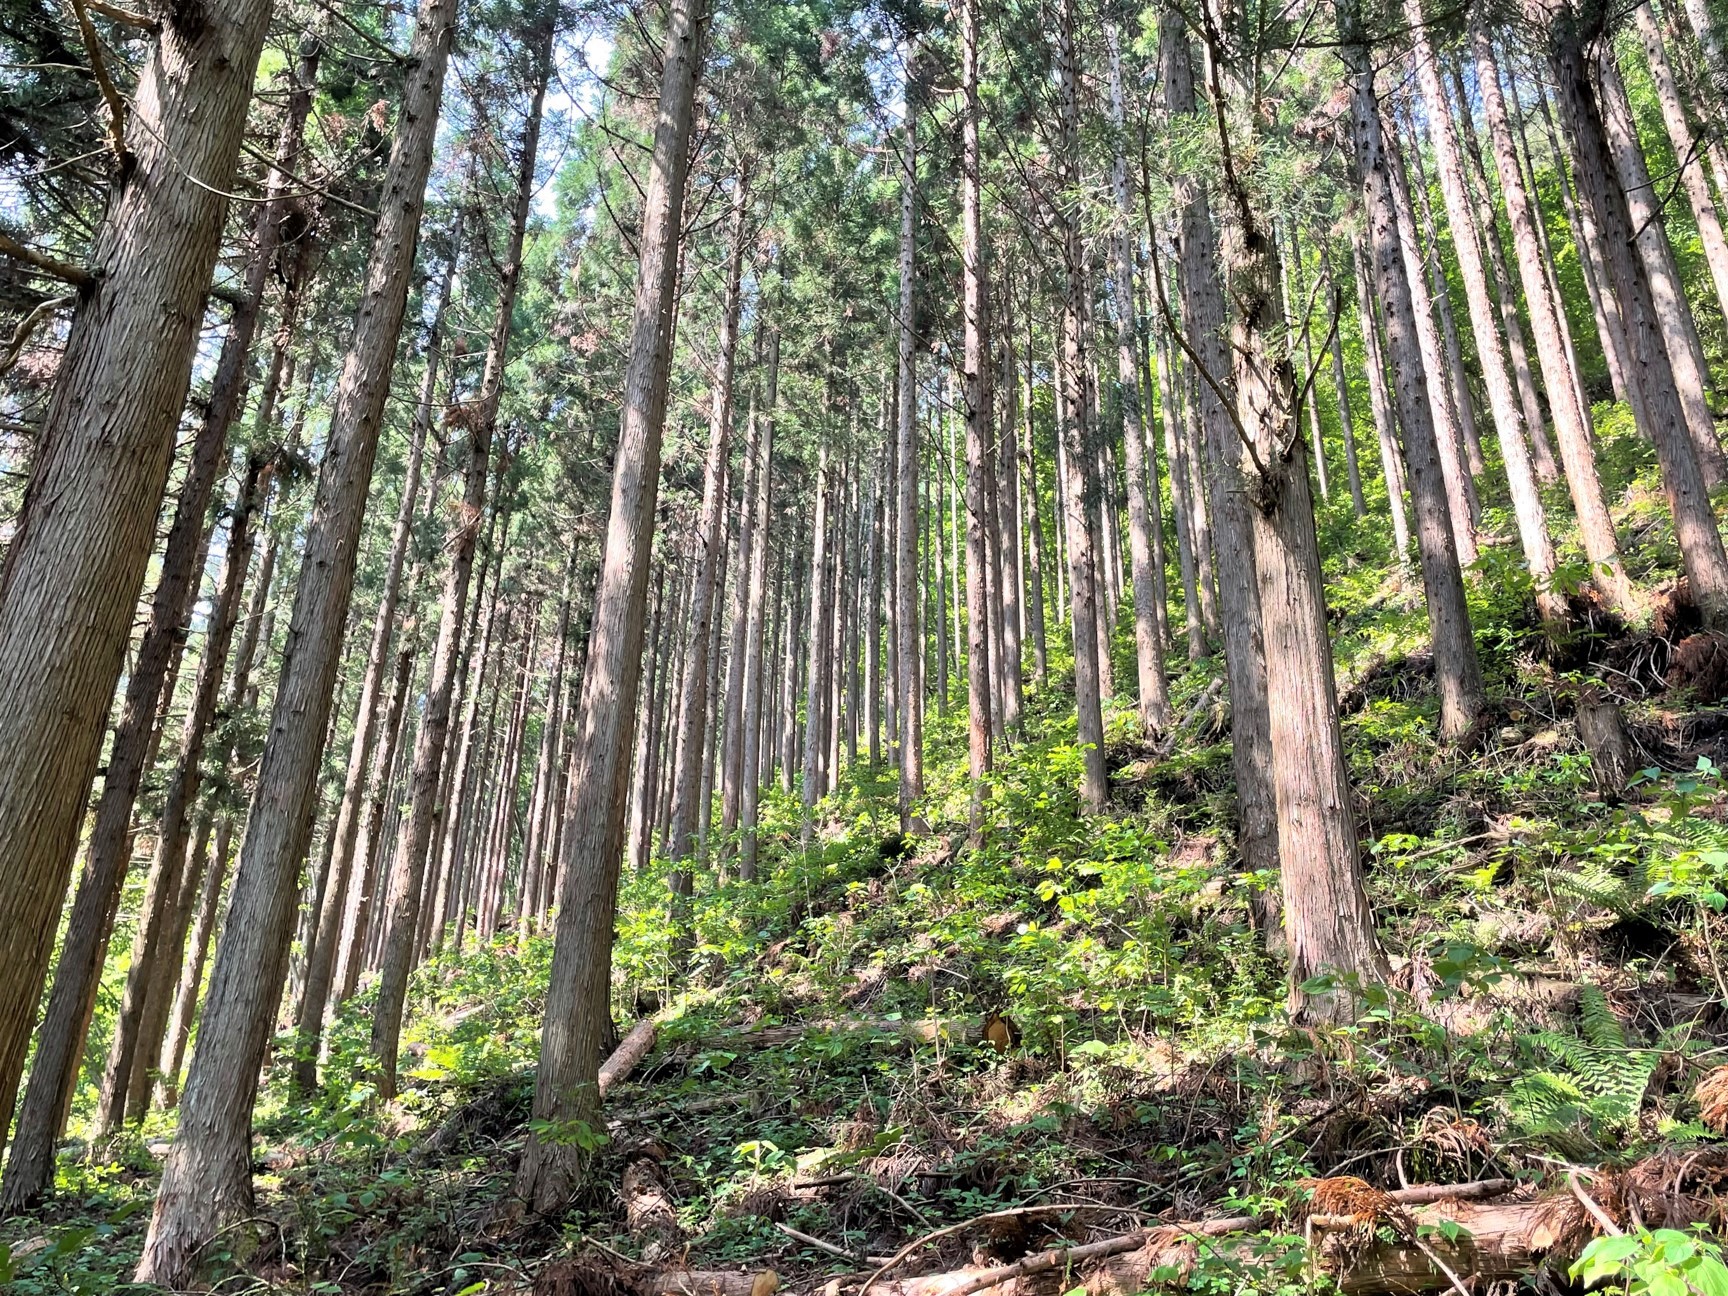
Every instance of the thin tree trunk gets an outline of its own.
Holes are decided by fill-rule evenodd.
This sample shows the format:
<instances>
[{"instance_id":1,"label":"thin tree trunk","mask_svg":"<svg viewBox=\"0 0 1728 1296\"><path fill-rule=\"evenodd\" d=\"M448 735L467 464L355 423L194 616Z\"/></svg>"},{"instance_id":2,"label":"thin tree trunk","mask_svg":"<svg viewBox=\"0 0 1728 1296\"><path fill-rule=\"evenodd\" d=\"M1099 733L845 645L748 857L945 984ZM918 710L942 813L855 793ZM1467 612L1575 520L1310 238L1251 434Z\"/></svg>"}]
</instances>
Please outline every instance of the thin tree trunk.
<instances>
[{"instance_id":1,"label":"thin tree trunk","mask_svg":"<svg viewBox=\"0 0 1728 1296\"><path fill-rule=\"evenodd\" d=\"M294 1085L301 1094L316 1088L318 1055L349 895L355 848L364 811L367 777L378 735L378 723L404 565L412 535L426 440L429 434L442 348L444 317L448 308L460 239L460 228L444 267L438 302L424 352L425 369L410 440L401 498L394 524L363 678L341 801L333 829L331 872L318 919L318 936L307 956L307 971L299 1006L297 1054L294 1066Z\"/></svg>"},{"instance_id":2,"label":"thin tree trunk","mask_svg":"<svg viewBox=\"0 0 1728 1296\"><path fill-rule=\"evenodd\" d=\"M1160 733L1169 721L1169 696L1157 610L1159 595L1154 570L1151 509L1148 504L1148 476L1144 452L1145 434L1134 342L1134 282L1129 230L1133 216L1125 153L1120 38L1114 22L1105 28L1109 60L1112 123L1116 136L1112 178L1118 224L1112 239L1118 387L1121 400L1134 612L1139 716L1148 733Z\"/></svg>"},{"instance_id":3,"label":"thin tree trunk","mask_svg":"<svg viewBox=\"0 0 1728 1296\"><path fill-rule=\"evenodd\" d=\"M1157 352L1166 454L1178 550L1179 570L1183 587L1187 651L1190 662L1203 658L1207 652L1198 591L1194 538L1192 527L1193 512L1188 497L1190 476L1179 408L1179 379L1174 371L1170 343L1162 330L1158 336ZM1153 256L1159 255L1154 247Z\"/></svg>"},{"instance_id":4,"label":"thin tree trunk","mask_svg":"<svg viewBox=\"0 0 1728 1296\"><path fill-rule=\"evenodd\" d=\"M1400 570L1408 567L1410 540L1408 515L1405 502L1405 476L1393 404L1387 382L1387 373L1378 314L1367 268L1370 262L1365 231L1358 229L1353 263L1358 299L1358 309L1373 413L1394 533L1394 545Z\"/></svg>"},{"instance_id":5,"label":"thin tree trunk","mask_svg":"<svg viewBox=\"0 0 1728 1296\"><path fill-rule=\"evenodd\" d=\"M598 1105L596 1079L601 1042L611 1025L608 1004L613 926L633 733L671 348L679 241L696 88L708 16L705 0L671 0L667 8L662 84L639 246L640 259L607 540L595 602L594 631L577 726L567 847L555 951L532 1112L538 1122L592 1121ZM541 1214L563 1207L576 1185L583 1154L573 1142L530 1136L516 1181L515 1194Z\"/></svg>"},{"instance_id":6,"label":"thin tree trunk","mask_svg":"<svg viewBox=\"0 0 1728 1296\"><path fill-rule=\"evenodd\" d=\"M1027 546L1026 552L1028 597L1034 657L1034 682L1040 686L1046 681L1048 672L1047 625L1045 608L1044 569L1044 537L1036 450L1034 440L1035 418L1034 392L1032 371L1033 357L1032 317L1029 309L1027 317L1027 347L1024 372L1024 420L1019 429L1019 452L1025 483L1023 495L1026 514Z\"/></svg>"},{"instance_id":7,"label":"thin tree trunk","mask_svg":"<svg viewBox=\"0 0 1728 1296\"><path fill-rule=\"evenodd\" d=\"M1686 421L1645 265L1633 249L1634 228L1625 193L1615 181L1609 144L1589 74L1583 42L1598 34L1587 30L1565 0L1551 8L1533 0L1534 13L1548 25L1548 62L1555 81L1583 207L1589 210L1600 230L1613 288L1622 310L1633 365L1626 374L1648 412L1662 478L1692 594L1707 628L1728 628L1728 562Z\"/></svg>"},{"instance_id":8,"label":"thin tree trunk","mask_svg":"<svg viewBox=\"0 0 1728 1296\"><path fill-rule=\"evenodd\" d=\"M1398 202L1396 160L1388 156L1375 87L1372 60L1352 0L1334 0L1343 42L1341 51L1352 85L1354 159L1368 221L1375 283L1387 313L1387 330L1406 454L1410 466L1417 519L1417 534L1440 701L1440 735L1447 741L1462 741L1479 728L1486 700L1466 605L1455 537L1468 537L1469 516L1455 481L1449 482L1444 467L1446 459L1460 478L1455 435L1442 447L1436 434L1436 415L1445 413L1443 393L1431 393L1428 376L1445 372L1429 331L1418 317L1420 273L1405 242L1407 203ZM1292 933L1292 955L1299 965L1304 956ZM1274 658L1268 631L1268 664Z\"/></svg>"},{"instance_id":9,"label":"thin tree trunk","mask_svg":"<svg viewBox=\"0 0 1728 1296\"><path fill-rule=\"evenodd\" d=\"M1717 437L1707 397L1709 378L1690 305L1681 282L1656 193L1647 167L1627 96L1611 52L1604 47L1598 54L1598 80L1607 139L1635 232L1635 240L1657 314L1657 324L1668 357L1685 421L1708 490L1728 483L1728 460Z\"/></svg>"},{"instance_id":10,"label":"thin tree trunk","mask_svg":"<svg viewBox=\"0 0 1728 1296\"><path fill-rule=\"evenodd\" d=\"M1064 200L1057 214L1063 268L1062 347L1058 370L1064 397L1061 436L1065 452L1069 590L1076 679L1077 740L1084 762L1079 794L1087 813L1102 812L1107 792L1101 702L1100 655L1108 647L1098 642L1095 601L1099 598L1095 556L1087 516L1085 409L1085 368L1082 310L1085 280L1080 243L1079 216ZM1058 89L1058 164L1060 188L1067 195L1077 186L1079 166L1078 53L1075 42L1075 0L1059 0L1056 61Z\"/></svg>"},{"instance_id":11,"label":"thin tree trunk","mask_svg":"<svg viewBox=\"0 0 1728 1296\"><path fill-rule=\"evenodd\" d=\"M779 330L771 328L768 335L763 415L752 450L756 461L752 527L759 541L752 550L747 607L747 630L741 712L743 729L742 758L743 782L740 799L740 880L755 880L758 870L758 836L760 793L765 777L762 766L767 689L764 668L764 651L768 641L766 620L768 544L773 484L773 445L778 388Z\"/></svg>"},{"instance_id":12,"label":"thin tree trunk","mask_svg":"<svg viewBox=\"0 0 1728 1296\"><path fill-rule=\"evenodd\" d=\"M1366 507L1362 490L1362 480L1355 437L1354 417L1350 402L1349 386L1343 362L1340 327L1334 326L1330 331L1329 347L1332 378L1340 426L1340 436L1344 447L1348 482L1354 516L1359 519L1366 517ZM1343 308L1343 295L1337 284L1330 260L1330 254L1322 244L1323 268L1341 314Z\"/></svg>"},{"instance_id":13,"label":"thin tree trunk","mask_svg":"<svg viewBox=\"0 0 1728 1296\"><path fill-rule=\"evenodd\" d=\"M180 1110L179 1129L164 1172L135 1280L179 1288L191 1286L203 1246L227 1223L250 1214L249 1123L258 1076L285 970L298 871L310 837L320 752L331 707L365 504L405 303L455 17L453 0L424 0L356 328L335 395L327 439L326 464L309 525L284 664L230 905L220 942L197 1049Z\"/></svg>"},{"instance_id":14,"label":"thin tree trunk","mask_svg":"<svg viewBox=\"0 0 1728 1296\"><path fill-rule=\"evenodd\" d=\"M1567 618L1564 597L1548 589L1555 565L1554 550L1518 403L1494 314L1460 151L1437 62L1424 30L1419 0L1405 0L1404 11L1412 25L1413 57L1427 112L1428 132L1434 151L1456 258L1465 289L1465 299L1526 562L1537 585L1537 605L1545 620L1558 624Z\"/></svg>"},{"instance_id":15,"label":"thin tree trunk","mask_svg":"<svg viewBox=\"0 0 1728 1296\"><path fill-rule=\"evenodd\" d=\"M1562 335L1558 301L1550 295L1535 227L1536 221L1517 156L1492 46L1478 20L1471 23L1470 38L1490 140L1513 237L1514 248L1565 473L1581 535L1598 589L1613 606L1627 608L1635 599L1621 560L1612 521L1596 467L1590 422L1580 399Z\"/></svg>"},{"instance_id":16,"label":"thin tree trunk","mask_svg":"<svg viewBox=\"0 0 1728 1296\"><path fill-rule=\"evenodd\" d=\"M898 803L901 832L912 831L914 803L923 796L923 747L920 660L921 632L918 593L918 475L919 443L917 417L916 328L915 321L917 212L917 122L922 86L917 70L921 52L915 40L907 52L904 135L901 153L899 246L897 463L898 474L895 632L897 636L900 768Z\"/></svg>"}]
</instances>

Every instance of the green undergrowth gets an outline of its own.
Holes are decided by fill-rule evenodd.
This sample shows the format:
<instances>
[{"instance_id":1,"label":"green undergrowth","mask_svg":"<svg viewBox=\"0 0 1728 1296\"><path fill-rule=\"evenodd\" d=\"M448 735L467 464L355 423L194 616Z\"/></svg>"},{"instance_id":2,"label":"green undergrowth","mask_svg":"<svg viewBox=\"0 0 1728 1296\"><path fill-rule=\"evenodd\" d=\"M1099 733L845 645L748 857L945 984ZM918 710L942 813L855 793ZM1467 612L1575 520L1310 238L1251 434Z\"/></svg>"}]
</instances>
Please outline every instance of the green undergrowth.
<instances>
[{"instance_id":1,"label":"green undergrowth","mask_svg":"<svg viewBox=\"0 0 1728 1296\"><path fill-rule=\"evenodd\" d=\"M1685 695L1631 697L1628 714L1649 766L1621 796L1600 790L1568 709L1596 647L1547 643L1531 622L1528 574L1491 548L1471 580L1472 614L1495 709L1483 741L1463 752L1438 748L1425 616L1414 577L1362 560L1329 571L1340 695L1372 904L1393 971L1388 985L1354 987L1364 1006L1356 1025L1315 1031L1287 1020L1283 964L1249 916L1274 878L1243 875L1230 849L1233 798L1227 702L1206 701L1221 660L1196 661L1173 683L1174 711L1186 727L1168 750L1145 739L1126 704L1108 710L1109 811L1081 816L1069 660L1056 648L1049 682L1029 690L1024 730L996 762L983 839L968 843L963 705L929 709L925 837L900 838L894 769L846 763L804 846L799 801L776 786L764 792L761 879L738 881L727 839L711 839L682 942L669 921L664 862L624 877L614 964L614 1019L620 1032L644 1015L659 1021L657 1049L608 1099L608 1127L584 1132L593 1153L589 1187L562 1219L525 1224L507 1211L510 1177L525 1135L553 938L517 932L436 956L414 975L399 1099L381 1107L363 1061L372 1004L363 992L333 1027L324 1090L301 1099L288 1086L292 1039L279 1037L256 1113L257 1218L213 1241L207 1256L223 1291L451 1293L523 1289L543 1267L595 1240L624 1255L695 1267L769 1266L799 1281L863 1266L794 1241L781 1223L861 1256L883 1255L934 1227L1010 1206L1071 1201L1125 1212L1086 1219L1094 1232L1153 1213L1254 1208L1304 1176L1355 1173L1380 1186L1505 1174L1544 1180L1565 1164L1618 1163L1708 1137L1690 1092L1701 1072L1728 1059L1722 938L1728 905L1728 802L1714 752L1672 737ZM131 1271L171 1113L96 1158L63 1157L56 1197L37 1215L0 1225L0 1287L27 1295L113 1290ZM1017 1255L1077 1223L1059 1218L952 1243L921 1259L926 1268ZM1275 1257L1213 1278L1220 1291L1307 1290L1313 1277ZM1595 1262L1635 1266L1676 1240L1660 1237ZM983 1022L1000 1013L1018 1037L1005 1053L982 1041ZM1115 642L1117 680L1133 678L1127 625Z\"/></svg>"}]
</instances>

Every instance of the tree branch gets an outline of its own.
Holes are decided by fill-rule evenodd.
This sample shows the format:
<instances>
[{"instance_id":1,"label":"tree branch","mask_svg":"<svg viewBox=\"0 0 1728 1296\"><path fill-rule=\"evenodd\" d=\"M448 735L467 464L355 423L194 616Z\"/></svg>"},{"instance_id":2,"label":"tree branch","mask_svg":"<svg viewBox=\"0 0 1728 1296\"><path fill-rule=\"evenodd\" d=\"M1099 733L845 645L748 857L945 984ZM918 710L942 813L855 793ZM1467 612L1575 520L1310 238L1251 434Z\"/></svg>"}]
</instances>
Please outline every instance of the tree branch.
<instances>
[{"instance_id":1,"label":"tree branch","mask_svg":"<svg viewBox=\"0 0 1728 1296\"><path fill-rule=\"evenodd\" d=\"M95 284L95 277L86 269L58 259L33 249L0 231L0 255L4 255L82 290L87 290Z\"/></svg>"}]
</instances>

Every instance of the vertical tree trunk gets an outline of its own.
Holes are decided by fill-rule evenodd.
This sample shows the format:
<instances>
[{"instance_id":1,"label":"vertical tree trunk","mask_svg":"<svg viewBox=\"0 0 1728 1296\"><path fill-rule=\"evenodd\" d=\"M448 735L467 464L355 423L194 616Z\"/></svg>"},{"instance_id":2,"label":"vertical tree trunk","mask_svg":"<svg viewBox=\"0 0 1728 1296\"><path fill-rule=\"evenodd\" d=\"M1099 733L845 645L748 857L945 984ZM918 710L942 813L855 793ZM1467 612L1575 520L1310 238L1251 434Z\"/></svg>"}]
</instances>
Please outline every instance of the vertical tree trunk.
<instances>
[{"instance_id":1,"label":"vertical tree trunk","mask_svg":"<svg viewBox=\"0 0 1728 1296\"><path fill-rule=\"evenodd\" d=\"M738 505L737 542L729 602L730 644L727 662L722 783L722 833L726 840L722 854L728 858L734 854L745 769L743 757L743 684L748 634L748 599L754 549L759 543L755 530L755 496L759 457L760 424L759 391L753 390L745 423L742 475ZM758 361L766 327L758 326ZM871 745L875 751L875 733L871 733Z\"/></svg>"},{"instance_id":2,"label":"vertical tree trunk","mask_svg":"<svg viewBox=\"0 0 1728 1296\"><path fill-rule=\"evenodd\" d=\"M901 159L899 248L897 467L898 474L895 632L897 638L900 770L898 805L902 833L913 830L913 805L923 794L923 742L920 697L920 625L918 591L918 444L915 310L917 213L917 116L920 109L921 80L916 71L921 53L915 41L907 51L904 136Z\"/></svg>"},{"instance_id":3,"label":"vertical tree trunk","mask_svg":"<svg viewBox=\"0 0 1728 1296\"><path fill-rule=\"evenodd\" d=\"M1098 641L1095 601L1099 598L1095 556L1087 516L1083 323L1084 268L1081 255L1078 212L1071 207L1079 180L1078 53L1075 42L1075 0L1059 0L1056 50L1058 93L1058 171L1061 193L1057 215L1063 269L1062 346L1058 369L1065 402L1060 433L1065 451L1069 591L1076 680L1077 740L1084 762L1079 796L1090 814L1103 811L1107 791L1103 739L1100 656L1108 647Z\"/></svg>"},{"instance_id":4,"label":"vertical tree trunk","mask_svg":"<svg viewBox=\"0 0 1728 1296\"><path fill-rule=\"evenodd\" d=\"M124 141L115 140L117 177L38 441L35 465L0 575L0 875L6 879L10 908L0 938L0 1124L9 1123L110 708L147 565L224 216L270 9L266 0L243 0L222 9L168 12L139 79ZM104 931L103 902L90 925ZM201 530L201 509L188 522Z\"/></svg>"},{"instance_id":5,"label":"vertical tree trunk","mask_svg":"<svg viewBox=\"0 0 1728 1296\"><path fill-rule=\"evenodd\" d=\"M136 1280L181 1288L191 1285L201 1249L222 1225L251 1213L249 1122L258 1075L285 969L297 876L309 839L320 753L330 709L354 572L358 537L402 320L455 17L453 0L424 0L355 332L335 394L323 472L308 532L289 634L291 647L283 669L203 1022L180 1112L179 1132L168 1159Z\"/></svg>"},{"instance_id":6,"label":"vertical tree trunk","mask_svg":"<svg viewBox=\"0 0 1728 1296\"><path fill-rule=\"evenodd\" d=\"M1186 441L1182 431L1179 409L1179 380L1174 368L1169 341L1161 330L1157 347L1166 455L1169 472L1172 508L1177 538L1179 570L1184 592L1184 613L1189 661L1197 661L1207 653L1199 596L1192 522L1194 514L1188 497L1191 478L1187 462Z\"/></svg>"},{"instance_id":7,"label":"vertical tree trunk","mask_svg":"<svg viewBox=\"0 0 1728 1296\"><path fill-rule=\"evenodd\" d=\"M1407 568L1410 541L1408 515L1405 502L1405 478L1394 409L1387 383L1387 372L1378 315L1368 269L1371 260L1364 231L1358 229L1353 261L1358 299L1358 308L1372 408L1379 446L1383 473L1394 530L1394 546L1400 570Z\"/></svg>"},{"instance_id":8,"label":"vertical tree trunk","mask_svg":"<svg viewBox=\"0 0 1728 1296\"><path fill-rule=\"evenodd\" d=\"M1300 428L1296 425L1294 372L1273 341L1282 335L1276 244L1236 172L1226 139L1224 254L1229 299L1235 304L1231 340L1240 434L1253 447L1254 465L1250 480L1255 566L1264 630L1270 728L1291 981L1291 1009L1298 1019L1338 1020L1354 1015L1355 1003L1349 992L1310 992L1311 977L1330 973L1378 983L1386 974L1362 883L1356 828L1338 718L1317 540ZM1358 126L1378 127L1372 113L1363 121Z\"/></svg>"},{"instance_id":9,"label":"vertical tree trunk","mask_svg":"<svg viewBox=\"0 0 1728 1296\"><path fill-rule=\"evenodd\" d=\"M813 487L816 495L811 537L807 642L809 650L801 772L801 845L808 850L814 834L814 809L821 795L820 777L821 749L827 744L823 714L827 670L832 662L825 649L830 633L827 572L829 564L828 546L834 490L833 475L827 444L820 445Z\"/></svg>"},{"instance_id":10,"label":"vertical tree trunk","mask_svg":"<svg viewBox=\"0 0 1728 1296\"><path fill-rule=\"evenodd\" d=\"M1387 330L1406 454L1410 464L1417 521L1417 533L1440 698L1440 734L1446 741L1464 740L1479 727L1486 699L1467 610L1454 535L1467 536L1469 520L1455 489L1448 510L1448 481L1441 461L1458 447L1438 444L1435 418L1444 401L1432 400L1427 375L1444 373L1432 342L1422 345L1412 262L1395 193L1396 168L1387 156L1370 53L1352 0L1335 0L1344 60L1351 79L1354 158L1369 225L1374 280L1387 312ZM1293 957L1302 958L1293 935ZM1268 642L1269 670L1274 651Z\"/></svg>"},{"instance_id":11,"label":"vertical tree trunk","mask_svg":"<svg viewBox=\"0 0 1728 1296\"><path fill-rule=\"evenodd\" d=\"M1045 609L1044 570L1044 532L1034 436L1035 418L1033 375L1033 322L1029 309L1027 317L1027 350L1025 355L1024 420L1018 431L1020 460L1025 479L1024 494L1028 545L1026 550L1028 597L1034 656L1034 682L1041 685L1046 681L1048 671L1047 623Z\"/></svg>"},{"instance_id":12,"label":"vertical tree trunk","mask_svg":"<svg viewBox=\"0 0 1728 1296\"><path fill-rule=\"evenodd\" d=\"M554 868L549 858L548 845L553 836L558 773L562 763L562 720L565 708L565 685L571 612L577 568L577 547L573 545L566 563L553 646L553 663L545 698L537 763L534 808L524 855L524 871L532 880L532 925L543 924L551 911Z\"/></svg>"},{"instance_id":13,"label":"vertical tree trunk","mask_svg":"<svg viewBox=\"0 0 1728 1296\"><path fill-rule=\"evenodd\" d=\"M1196 177L1178 176L1173 193L1179 218L1180 298L1188 339L1211 381L1202 385L1199 414L1207 456L1219 561L1225 663L1232 711L1232 764L1236 785L1237 847L1244 872L1261 877L1255 913L1268 942L1276 942L1278 904L1263 880L1278 875L1278 825L1264 635L1256 570L1254 513L1242 469L1243 446L1225 397L1233 388L1225 305L1209 196ZM1171 115L1192 119L1197 110L1191 50L1184 18L1173 3L1160 10L1159 33L1165 104Z\"/></svg>"},{"instance_id":14,"label":"vertical tree trunk","mask_svg":"<svg viewBox=\"0 0 1728 1296\"><path fill-rule=\"evenodd\" d=\"M740 801L741 836L739 877L747 882L756 879L758 867L758 832L760 793L765 777L761 769L767 693L763 654L768 641L766 619L768 545L773 483L773 444L778 387L779 330L770 328L768 337L763 417L753 449L756 459L752 528L759 539L752 552L747 605L747 630L741 713L743 728L742 760L743 778Z\"/></svg>"},{"instance_id":15,"label":"vertical tree trunk","mask_svg":"<svg viewBox=\"0 0 1728 1296\"><path fill-rule=\"evenodd\" d=\"M1354 516L1359 519L1366 517L1366 507L1362 491L1362 480L1355 437L1354 417L1350 402L1350 393L1342 356L1341 327L1335 325L1331 330L1329 346L1331 370L1340 426L1340 436L1344 447L1348 482ZM1324 270L1340 314L1343 310L1343 297L1332 268L1329 255L1323 243L1322 250Z\"/></svg>"},{"instance_id":16,"label":"vertical tree trunk","mask_svg":"<svg viewBox=\"0 0 1728 1296\"><path fill-rule=\"evenodd\" d=\"M1612 521L1596 467L1590 423L1579 396L1562 335L1558 301L1549 294L1532 206L1518 161L1492 46L1479 21L1472 21L1470 39L1492 149L1513 237L1513 244L1561 456L1580 531L1597 586L1612 605L1626 608L1635 596L1621 561Z\"/></svg>"},{"instance_id":17,"label":"vertical tree trunk","mask_svg":"<svg viewBox=\"0 0 1728 1296\"><path fill-rule=\"evenodd\" d=\"M1159 599L1154 567L1142 407L1134 345L1134 283L1129 228L1133 215L1128 183L1119 33L1113 23L1105 28L1109 60L1112 125L1116 136L1112 178L1117 224L1112 240L1118 388L1122 405L1122 430L1127 481L1130 554L1132 571L1139 715L1148 733L1160 733L1169 721L1169 698L1156 605Z\"/></svg>"},{"instance_id":18,"label":"vertical tree trunk","mask_svg":"<svg viewBox=\"0 0 1728 1296\"><path fill-rule=\"evenodd\" d=\"M596 1079L601 1043L609 1031L610 956L641 651L666 399L679 240L696 87L708 15L705 0L674 0L668 5L660 100L639 245L640 259L607 540L595 602L594 629L577 728L565 872L533 1110L536 1121L592 1120L598 1103ZM517 1178L515 1193L541 1214L563 1207L576 1183L582 1155L574 1143L530 1136Z\"/></svg>"},{"instance_id":19,"label":"vertical tree trunk","mask_svg":"<svg viewBox=\"0 0 1728 1296\"><path fill-rule=\"evenodd\" d=\"M989 449L993 442L990 360L987 326L988 286L985 278L979 134L978 0L961 0L962 158L961 162L964 347L961 398L965 421L965 502L968 722L968 749L971 792L971 829L975 840L981 838L991 765L992 693L987 574L989 557L986 477Z\"/></svg>"},{"instance_id":20,"label":"vertical tree trunk","mask_svg":"<svg viewBox=\"0 0 1728 1296\"><path fill-rule=\"evenodd\" d=\"M1019 522L1018 439L1018 379L1013 354L1012 283L1010 279L999 299L1002 309L1002 350L997 385L1003 394L1002 420L996 430L995 479L997 486L997 572L1001 594L1002 631L1003 727L1007 735L1020 732L1023 708L1024 601L1020 569L1022 548Z\"/></svg>"},{"instance_id":21,"label":"vertical tree trunk","mask_svg":"<svg viewBox=\"0 0 1728 1296\"><path fill-rule=\"evenodd\" d=\"M691 613L691 650L678 703L673 760L672 816L669 858L674 867L670 885L675 896L689 898L693 881L687 862L695 855L699 797L707 742L711 641L715 620L715 588L722 564L722 526L727 494L725 484L734 400L734 379L741 298L742 266L749 226L749 164L743 162L733 184L730 245L724 280L716 377L709 394L710 420L701 516L694 536L698 545Z\"/></svg>"},{"instance_id":22,"label":"vertical tree trunk","mask_svg":"<svg viewBox=\"0 0 1728 1296\"><path fill-rule=\"evenodd\" d=\"M1548 63L1555 82L1582 202L1600 229L1613 292L1621 307L1632 364L1626 376L1647 409L1665 490L1692 593L1707 628L1728 628L1728 563L1676 385L1645 265L1633 249L1635 230L1623 190L1615 180L1610 150L1597 100L1589 79L1584 42L1595 35L1565 0L1553 5L1534 0L1532 15L1548 24Z\"/></svg>"}]
</instances>

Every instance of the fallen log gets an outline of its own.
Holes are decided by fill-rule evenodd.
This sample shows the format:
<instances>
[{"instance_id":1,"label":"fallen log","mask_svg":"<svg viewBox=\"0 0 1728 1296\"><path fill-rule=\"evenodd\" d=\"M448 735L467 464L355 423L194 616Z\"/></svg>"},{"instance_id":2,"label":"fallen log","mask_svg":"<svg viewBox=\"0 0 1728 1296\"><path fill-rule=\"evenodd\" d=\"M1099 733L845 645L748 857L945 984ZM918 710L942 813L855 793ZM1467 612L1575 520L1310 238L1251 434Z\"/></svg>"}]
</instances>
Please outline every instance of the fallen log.
<instances>
[{"instance_id":1,"label":"fallen log","mask_svg":"<svg viewBox=\"0 0 1728 1296\"><path fill-rule=\"evenodd\" d=\"M657 1028L653 1018L644 1018L635 1025L601 1067L598 1076L598 1088L602 1100L613 1086L625 1078L652 1048L656 1038Z\"/></svg>"},{"instance_id":2,"label":"fallen log","mask_svg":"<svg viewBox=\"0 0 1728 1296\"><path fill-rule=\"evenodd\" d=\"M1235 1271L1305 1247L1302 1230L1315 1240L1307 1261L1351 1296L1418 1293L1454 1287L1453 1273L1478 1282L1514 1278L1549 1264L1565 1267L1600 1229L1569 1190L1530 1200L1497 1200L1517 1185L1501 1178L1468 1184L1422 1186L1377 1196L1394 1209L1394 1215L1313 1214L1304 1223L1235 1216L1154 1226L1083 1244L1054 1248L996 1267L969 1266L955 1271L895 1280L868 1279L856 1296L1055 1296L1079 1289L1091 1296L1128 1296L1160 1283L1186 1285L1200 1269ZM842 1285L836 1281L827 1296L836 1296Z\"/></svg>"}]
</instances>

